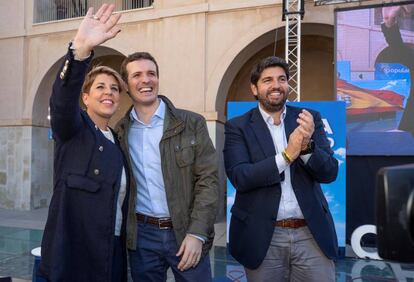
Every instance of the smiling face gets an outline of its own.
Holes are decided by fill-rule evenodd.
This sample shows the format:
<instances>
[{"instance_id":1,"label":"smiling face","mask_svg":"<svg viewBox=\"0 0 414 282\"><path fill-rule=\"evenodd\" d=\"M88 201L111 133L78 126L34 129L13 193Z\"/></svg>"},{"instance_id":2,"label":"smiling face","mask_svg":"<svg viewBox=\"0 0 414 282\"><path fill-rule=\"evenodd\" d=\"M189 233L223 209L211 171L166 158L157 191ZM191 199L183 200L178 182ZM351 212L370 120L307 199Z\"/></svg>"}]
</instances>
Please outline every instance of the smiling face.
<instances>
[{"instance_id":1,"label":"smiling face","mask_svg":"<svg viewBox=\"0 0 414 282\"><path fill-rule=\"evenodd\" d=\"M82 96L83 102L87 108L87 113L95 123L99 123L100 120L109 121L109 120L118 108L120 101L120 87L117 81L114 76L103 73L97 75L92 84L89 90L89 93L84 92Z\"/></svg>"},{"instance_id":2,"label":"smiling face","mask_svg":"<svg viewBox=\"0 0 414 282\"><path fill-rule=\"evenodd\" d=\"M156 66L154 62L150 60L144 59L139 60L131 61L126 66L128 77L128 90L130 95L133 100L134 104L149 106L154 105L157 101L159 85L158 75Z\"/></svg>"},{"instance_id":3,"label":"smiling face","mask_svg":"<svg viewBox=\"0 0 414 282\"><path fill-rule=\"evenodd\" d=\"M254 95L256 96L264 110L269 113L273 113L278 112L282 110L286 102L288 95L288 80L284 68L277 66L266 68L262 71L258 80L256 84L251 84L251 89Z\"/></svg>"}]
</instances>

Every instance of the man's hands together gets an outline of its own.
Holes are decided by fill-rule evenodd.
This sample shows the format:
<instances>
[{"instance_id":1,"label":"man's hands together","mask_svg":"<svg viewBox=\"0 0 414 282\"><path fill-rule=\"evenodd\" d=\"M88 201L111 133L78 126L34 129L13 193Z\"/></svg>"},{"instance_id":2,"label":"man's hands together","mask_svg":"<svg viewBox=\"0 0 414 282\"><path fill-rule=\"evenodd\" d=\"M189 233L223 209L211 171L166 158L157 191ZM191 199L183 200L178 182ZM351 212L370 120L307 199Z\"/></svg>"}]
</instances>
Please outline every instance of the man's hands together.
<instances>
[{"instance_id":1,"label":"man's hands together","mask_svg":"<svg viewBox=\"0 0 414 282\"><path fill-rule=\"evenodd\" d=\"M312 114L308 110L303 109L299 115L297 121L299 125L289 136L288 145L285 151L292 161L293 161L299 156L301 151L306 149L314 132L314 122Z\"/></svg>"}]
</instances>

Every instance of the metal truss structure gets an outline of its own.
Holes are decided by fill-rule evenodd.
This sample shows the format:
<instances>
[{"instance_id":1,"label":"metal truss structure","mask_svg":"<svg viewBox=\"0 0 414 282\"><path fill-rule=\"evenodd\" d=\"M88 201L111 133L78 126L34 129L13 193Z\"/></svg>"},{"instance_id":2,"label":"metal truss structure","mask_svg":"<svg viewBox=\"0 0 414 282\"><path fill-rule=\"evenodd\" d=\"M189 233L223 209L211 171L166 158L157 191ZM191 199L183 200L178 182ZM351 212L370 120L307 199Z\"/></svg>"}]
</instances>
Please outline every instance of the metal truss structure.
<instances>
[{"instance_id":1,"label":"metal truss structure","mask_svg":"<svg viewBox=\"0 0 414 282\"><path fill-rule=\"evenodd\" d=\"M337 4L347 3L356 2L361 2L365 0L314 0L315 7L316 6L328 5Z\"/></svg>"},{"instance_id":2,"label":"metal truss structure","mask_svg":"<svg viewBox=\"0 0 414 282\"><path fill-rule=\"evenodd\" d=\"M286 61L289 66L289 72L290 76L289 81L289 101L300 101L300 83L301 61L300 63L301 55L301 21L304 15L304 0L283 0L283 18L286 22L285 35L285 47Z\"/></svg>"}]
</instances>

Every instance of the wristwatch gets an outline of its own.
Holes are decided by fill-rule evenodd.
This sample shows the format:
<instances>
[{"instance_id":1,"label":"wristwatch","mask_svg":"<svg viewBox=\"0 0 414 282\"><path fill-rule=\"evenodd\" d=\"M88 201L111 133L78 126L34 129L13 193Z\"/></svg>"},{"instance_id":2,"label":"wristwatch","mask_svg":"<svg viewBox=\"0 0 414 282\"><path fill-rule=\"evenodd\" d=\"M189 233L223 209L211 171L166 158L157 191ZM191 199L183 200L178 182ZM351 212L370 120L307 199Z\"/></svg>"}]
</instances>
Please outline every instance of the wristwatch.
<instances>
[{"instance_id":1,"label":"wristwatch","mask_svg":"<svg viewBox=\"0 0 414 282\"><path fill-rule=\"evenodd\" d=\"M311 138L306 148L300 152L300 155L304 155L308 154L313 153L315 146L315 144L313 140Z\"/></svg>"}]
</instances>

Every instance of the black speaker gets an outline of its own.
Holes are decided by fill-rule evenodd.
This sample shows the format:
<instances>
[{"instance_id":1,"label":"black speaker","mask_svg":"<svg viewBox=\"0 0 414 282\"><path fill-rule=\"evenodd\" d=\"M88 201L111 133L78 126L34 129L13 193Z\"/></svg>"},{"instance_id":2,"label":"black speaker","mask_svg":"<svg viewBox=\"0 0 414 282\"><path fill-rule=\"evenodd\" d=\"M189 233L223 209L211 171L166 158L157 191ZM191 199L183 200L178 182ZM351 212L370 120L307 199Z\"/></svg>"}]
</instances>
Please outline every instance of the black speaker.
<instances>
[{"instance_id":1,"label":"black speaker","mask_svg":"<svg viewBox=\"0 0 414 282\"><path fill-rule=\"evenodd\" d=\"M378 252L381 258L403 262L414 262L414 168L414 164L407 165L386 167L379 170L377 175L376 192L376 213Z\"/></svg>"}]
</instances>

